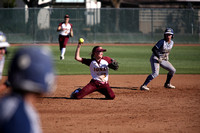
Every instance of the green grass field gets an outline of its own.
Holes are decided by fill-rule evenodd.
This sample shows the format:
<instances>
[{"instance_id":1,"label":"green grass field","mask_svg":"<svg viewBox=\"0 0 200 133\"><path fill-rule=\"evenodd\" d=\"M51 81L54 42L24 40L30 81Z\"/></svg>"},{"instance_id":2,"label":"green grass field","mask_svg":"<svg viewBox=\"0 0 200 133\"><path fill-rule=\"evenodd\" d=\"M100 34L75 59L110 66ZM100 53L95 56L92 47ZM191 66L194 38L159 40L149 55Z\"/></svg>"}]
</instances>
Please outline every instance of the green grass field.
<instances>
[{"instance_id":1,"label":"green grass field","mask_svg":"<svg viewBox=\"0 0 200 133\"><path fill-rule=\"evenodd\" d=\"M109 56L115 59L119 62L119 66L120 66L118 71L110 70L110 74L149 74L151 73L151 69L149 60L152 53L151 50L152 46L104 46L102 47L107 49L107 52L104 53L104 56ZM170 56L170 61L174 66L177 69L176 74L200 74L200 47L198 46L175 46L172 50ZM60 53L58 47L59 46L50 46L51 51L52 50L55 66L55 71L57 75L75 75L90 74L88 66L82 64L74 59L75 49L76 51L76 45L72 46L67 46L65 57L65 60L60 61L59 57ZM9 63L12 59L13 54L17 47L19 46L14 46L16 47L10 47L8 50L9 53L7 59L6 57L6 61L4 69L4 75L7 75L7 71L8 69ZM90 58L90 54L93 47L94 46L91 46L83 45L81 49L81 57ZM160 74L164 74L168 72L162 68L161 69Z\"/></svg>"}]
</instances>

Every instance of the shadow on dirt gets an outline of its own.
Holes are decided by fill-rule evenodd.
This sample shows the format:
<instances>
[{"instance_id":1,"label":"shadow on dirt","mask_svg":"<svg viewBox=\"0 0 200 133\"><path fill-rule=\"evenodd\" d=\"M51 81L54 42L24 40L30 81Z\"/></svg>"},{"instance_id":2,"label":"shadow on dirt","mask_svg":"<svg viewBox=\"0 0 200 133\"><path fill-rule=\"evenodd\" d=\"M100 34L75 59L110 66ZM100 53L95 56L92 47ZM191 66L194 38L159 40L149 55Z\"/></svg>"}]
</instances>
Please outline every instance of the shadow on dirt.
<instances>
[{"instance_id":1,"label":"shadow on dirt","mask_svg":"<svg viewBox=\"0 0 200 133\"><path fill-rule=\"evenodd\" d=\"M137 88L139 87L110 87L113 89L122 89L135 90L139 90Z\"/></svg>"},{"instance_id":2,"label":"shadow on dirt","mask_svg":"<svg viewBox=\"0 0 200 133\"><path fill-rule=\"evenodd\" d=\"M68 97L40 97L38 98L47 99L67 99L76 100L80 100L78 99L72 99ZM87 99L100 100L110 100L112 99L102 98L81 98L83 99Z\"/></svg>"},{"instance_id":3,"label":"shadow on dirt","mask_svg":"<svg viewBox=\"0 0 200 133\"><path fill-rule=\"evenodd\" d=\"M123 89L134 90L138 90L138 87L119 87L109 86L113 89ZM75 88L83 88L85 86L78 86Z\"/></svg>"},{"instance_id":4,"label":"shadow on dirt","mask_svg":"<svg viewBox=\"0 0 200 133\"><path fill-rule=\"evenodd\" d=\"M139 87L115 87L111 86L112 89L122 89L135 90L139 90L137 88ZM76 99L72 99L69 97L40 97L38 98L51 99L65 99L78 100ZM109 100L111 99L103 98L82 98L84 99L88 99L101 100ZM83 86L76 86L79 88L83 88Z\"/></svg>"}]
</instances>

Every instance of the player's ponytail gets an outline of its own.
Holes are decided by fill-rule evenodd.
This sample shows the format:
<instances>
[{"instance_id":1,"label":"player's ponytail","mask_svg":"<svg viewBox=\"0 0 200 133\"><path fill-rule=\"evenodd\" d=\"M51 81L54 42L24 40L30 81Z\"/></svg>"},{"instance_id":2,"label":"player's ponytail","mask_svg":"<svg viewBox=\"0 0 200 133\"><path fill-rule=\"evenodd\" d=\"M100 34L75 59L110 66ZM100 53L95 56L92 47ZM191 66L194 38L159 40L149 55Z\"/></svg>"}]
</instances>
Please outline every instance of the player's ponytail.
<instances>
[{"instance_id":1,"label":"player's ponytail","mask_svg":"<svg viewBox=\"0 0 200 133\"><path fill-rule=\"evenodd\" d=\"M94 56L96 49L100 47L101 46L97 46L93 47L91 55L91 59L95 58L94 57Z\"/></svg>"}]
</instances>

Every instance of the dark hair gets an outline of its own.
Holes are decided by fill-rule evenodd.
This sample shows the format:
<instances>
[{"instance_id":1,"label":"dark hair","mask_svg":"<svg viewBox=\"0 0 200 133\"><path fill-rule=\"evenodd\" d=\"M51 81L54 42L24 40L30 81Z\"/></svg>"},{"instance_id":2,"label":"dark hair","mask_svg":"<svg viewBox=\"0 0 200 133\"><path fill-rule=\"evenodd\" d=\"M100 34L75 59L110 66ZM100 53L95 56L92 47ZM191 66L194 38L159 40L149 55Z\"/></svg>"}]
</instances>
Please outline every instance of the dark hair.
<instances>
[{"instance_id":1,"label":"dark hair","mask_svg":"<svg viewBox=\"0 0 200 133\"><path fill-rule=\"evenodd\" d=\"M70 15L65 15L64 17L65 19L70 17L68 16Z\"/></svg>"},{"instance_id":2,"label":"dark hair","mask_svg":"<svg viewBox=\"0 0 200 133\"><path fill-rule=\"evenodd\" d=\"M94 54L97 48L101 47L100 46L97 46L93 47L91 55L91 59L95 58L94 57Z\"/></svg>"}]
</instances>

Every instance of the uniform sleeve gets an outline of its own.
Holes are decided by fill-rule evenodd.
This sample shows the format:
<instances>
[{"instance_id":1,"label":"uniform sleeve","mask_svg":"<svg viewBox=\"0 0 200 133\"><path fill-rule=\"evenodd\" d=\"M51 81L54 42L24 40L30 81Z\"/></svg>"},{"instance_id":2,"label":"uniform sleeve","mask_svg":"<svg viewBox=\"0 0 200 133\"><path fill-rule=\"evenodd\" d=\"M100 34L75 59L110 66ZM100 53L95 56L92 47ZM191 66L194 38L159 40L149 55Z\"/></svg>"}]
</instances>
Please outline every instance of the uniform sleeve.
<instances>
[{"instance_id":1,"label":"uniform sleeve","mask_svg":"<svg viewBox=\"0 0 200 133\"><path fill-rule=\"evenodd\" d=\"M84 64L88 66L90 66L92 60L90 59L82 58L82 64Z\"/></svg>"},{"instance_id":2,"label":"uniform sleeve","mask_svg":"<svg viewBox=\"0 0 200 133\"><path fill-rule=\"evenodd\" d=\"M60 26L64 23L62 21L61 24L60 22L58 26Z\"/></svg>"},{"instance_id":3,"label":"uniform sleeve","mask_svg":"<svg viewBox=\"0 0 200 133\"><path fill-rule=\"evenodd\" d=\"M71 25L71 28L73 28L73 26L70 22L69 24Z\"/></svg>"},{"instance_id":4,"label":"uniform sleeve","mask_svg":"<svg viewBox=\"0 0 200 133\"><path fill-rule=\"evenodd\" d=\"M109 65L112 61L111 58L107 56L106 56L102 58L108 62Z\"/></svg>"},{"instance_id":5,"label":"uniform sleeve","mask_svg":"<svg viewBox=\"0 0 200 133\"><path fill-rule=\"evenodd\" d=\"M164 42L164 39L163 39L159 41L158 41L155 46L158 50L159 49L163 46Z\"/></svg>"}]
</instances>

